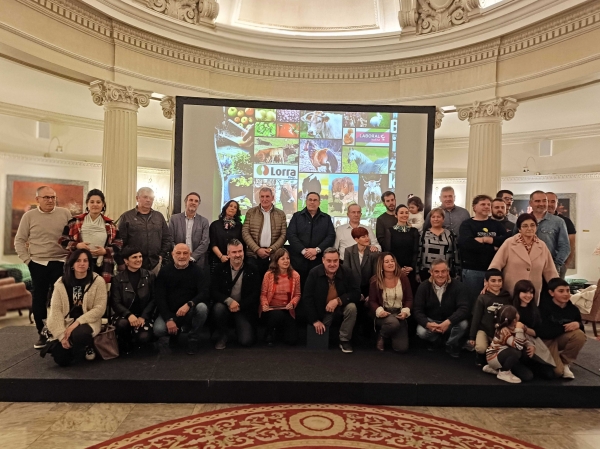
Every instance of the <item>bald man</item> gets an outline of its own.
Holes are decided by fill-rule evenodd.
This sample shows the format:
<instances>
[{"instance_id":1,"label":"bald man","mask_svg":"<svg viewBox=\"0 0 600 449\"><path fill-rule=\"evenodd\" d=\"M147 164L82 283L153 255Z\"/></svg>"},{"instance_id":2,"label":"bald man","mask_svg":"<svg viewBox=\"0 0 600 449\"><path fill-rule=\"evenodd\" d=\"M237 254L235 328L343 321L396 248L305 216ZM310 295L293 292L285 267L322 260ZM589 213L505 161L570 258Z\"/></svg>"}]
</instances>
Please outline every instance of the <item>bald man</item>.
<instances>
[{"instance_id":1,"label":"bald man","mask_svg":"<svg viewBox=\"0 0 600 449\"><path fill-rule=\"evenodd\" d=\"M189 330L187 346L187 352L191 355L198 353L200 331L207 319L209 307L209 299L208 290L209 282L206 270L201 269L196 263L191 263L191 255L189 247L184 242L175 246L172 252L173 264L162 267L155 283L155 300L159 314L154 324L154 335L159 338L166 335L170 335L170 346L176 346L180 333L185 330Z\"/></svg>"}]
</instances>

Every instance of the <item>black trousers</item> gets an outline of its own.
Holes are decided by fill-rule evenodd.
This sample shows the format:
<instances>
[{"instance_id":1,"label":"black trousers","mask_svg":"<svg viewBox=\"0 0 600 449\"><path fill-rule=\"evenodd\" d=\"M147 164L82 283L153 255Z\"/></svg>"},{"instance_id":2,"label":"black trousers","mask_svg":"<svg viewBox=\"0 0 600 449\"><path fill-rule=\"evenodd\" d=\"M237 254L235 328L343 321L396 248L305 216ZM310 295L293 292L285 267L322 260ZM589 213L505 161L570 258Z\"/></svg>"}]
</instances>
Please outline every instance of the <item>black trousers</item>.
<instances>
[{"instance_id":1,"label":"black trousers","mask_svg":"<svg viewBox=\"0 0 600 449\"><path fill-rule=\"evenodd\" d=\"M276 331L283 332L284 340L285 343L291 345L296 345L298 340L298 330L296 324L296 320L293 318L288 310L271 310L273 311L263 312L262 316L269 330L275 329Z\"/></svg>"},{"instance_id":2,"label":"black trousers","mask_svg":"<svg viewBox=\"0 0 600 449\"><path fill-rule=\"evenodd\" d=\"M52 355L56 363L60 366L65 367L70 365L76 356L83 354L86 347L93 344L92 329L87 323L76 327L71 334L70 338L71 348L66 350L59 341L52 350Z\"/></svg>"},{"instance_id":3,"label":"black trousers","mask_svg":"<svg viewBox=\"0 0 600 449\"><path fill-rule=\"evenodd\" d=\"M212 309L213 319L220 339L225 338L227 334L230 323L234 325L235 327L238 343L243 346L250 346L254 344L255 340L255 323L247 316L241 312L232 313L224 303L216 303Z\"/></svg>"},{"instance_id":4,"label":"black trousers","mask_svg":"<svg viewBox=\"0 0 600 449\"><path fill-rule=\"evenodd\" d=\"M497 357L503 371L511 370L513 374L523 381L529 381L533 379L533 373L525 364L529 358L526 353L525 349L521 350L511 347L503 350L499 353Z\"/></svg>"},{"instance_id":5,"label":"black trousers","mask_svg":"<svg viewBox=\"0 0 600 449\"><path fill-rule=\"evenodd\" d=\"M32 303L32 309L36 326L38 333L43 329L44 325L43 320L47 319L47 309L49 293L53 287L54 284L63 273L64 262L50 261L46 267L31 260L28 266L32 279L33 288Z\"/></svg>"},{"instance_id":6,"label":"black trousers","mask_svg":"<svg viewBox=\"0 0 600 449\"><path fill-rule=\"evenodd\" d=\"M247 262L255 267L259 275L261 280L263 279L265 275L269 268L270 262L270 257L263 259L257 256L255 257L248 257Z\"/></svg>"},{"instance_id":7,"label":"black trousers","mask_svg":"<svg viewBox=\"0 0 600 449\"><path fill-rule=\"evenodd\" d=\"M132 327L128 319L121 317L114 321L116 335L120 344L124 343L125 344L133 343L137 345L144 345L150 343L153 337L153 330L147 323L142 327L138 329Z\"/></svg>"}]
</instances>

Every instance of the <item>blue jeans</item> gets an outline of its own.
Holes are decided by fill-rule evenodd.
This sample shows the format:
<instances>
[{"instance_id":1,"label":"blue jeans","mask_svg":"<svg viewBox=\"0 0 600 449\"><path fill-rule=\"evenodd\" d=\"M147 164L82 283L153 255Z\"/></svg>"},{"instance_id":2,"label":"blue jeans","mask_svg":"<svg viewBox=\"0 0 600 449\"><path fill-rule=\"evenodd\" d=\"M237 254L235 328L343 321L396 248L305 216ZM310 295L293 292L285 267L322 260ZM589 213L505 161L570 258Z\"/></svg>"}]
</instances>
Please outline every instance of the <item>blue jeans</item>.
<instances>
[{"instance_id":1,"label":"blue jeans","mask_svg":"<svg viewBox=\"0 0 600 449\"><path fill-rule=\"evenodd\" d=\"M454 325L449 327L449 332L450 334L446 344L450 346L458 346L460 340L466 332L468 327L468 320L464 320ZM441 338L443 334L433 332L426 328L418 324L417 329L417 336L422 339L427 341L434 342ZM433 320L428 318L428 322L433 322L439 324L443 322L441 321Z\"/></svg>"},{"instance_id":2,"label":"blue jeans","mask_svg":"<svg viewBox=\"0 0 600 449\"><path fill-rule=\"evenodd\" d=\"M203 303L199 303L195 307L191 308L185 316L181 317L176 317L175 321L178 328L178 334L181 333L183 325L190 328L189 333L189 338L191 339L198 340L201 329L208 317L208 309L207 305ZM153 329L155 337L159 338L168 335L167 327L163 317L159 315L155 321Z\"/></svg>"},{"instance_id":3,"label":"blue jeans","mask_svg":"<svg viewBox=\"0 0 600 449\"><path fill-rule=\"evenodd\" d=\"M484 286L485 274L485 269L484 271L468 269L462 269L462 282L466 287L469 293L469 312L471 312L474 304L477 298L480 294Z\"/></svg>"}]
</instances>

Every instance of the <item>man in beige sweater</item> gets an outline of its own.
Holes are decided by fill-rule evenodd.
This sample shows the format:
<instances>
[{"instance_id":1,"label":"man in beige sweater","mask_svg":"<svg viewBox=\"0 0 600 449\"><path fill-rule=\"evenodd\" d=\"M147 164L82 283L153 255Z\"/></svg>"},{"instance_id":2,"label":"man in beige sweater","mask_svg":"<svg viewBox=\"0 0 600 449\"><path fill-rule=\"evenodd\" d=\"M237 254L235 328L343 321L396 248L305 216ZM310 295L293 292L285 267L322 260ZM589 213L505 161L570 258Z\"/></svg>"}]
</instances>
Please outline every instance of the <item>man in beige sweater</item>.
<instances>
[{"instance_id":1,"label":"man in beige sweater","mask_svg":"<svg viewBox=\"0 0 600 449\"><path fill-rule=\"evenodd\" d=\"M31 274L34 291L32 308L38 334L44 326L43 320L47 319L47 300L50 289L62 274L67 252L59 245L58 240L72 215L67 209L56 206L57 202L56 192L51 187L43 186L36 190L36 199L38 207L25 213L21 219L15 239L15 248L19 257L28 267ZM35 350L45 347L46 340L41 334L34 346Z\"/></svg>"}]
</instances>

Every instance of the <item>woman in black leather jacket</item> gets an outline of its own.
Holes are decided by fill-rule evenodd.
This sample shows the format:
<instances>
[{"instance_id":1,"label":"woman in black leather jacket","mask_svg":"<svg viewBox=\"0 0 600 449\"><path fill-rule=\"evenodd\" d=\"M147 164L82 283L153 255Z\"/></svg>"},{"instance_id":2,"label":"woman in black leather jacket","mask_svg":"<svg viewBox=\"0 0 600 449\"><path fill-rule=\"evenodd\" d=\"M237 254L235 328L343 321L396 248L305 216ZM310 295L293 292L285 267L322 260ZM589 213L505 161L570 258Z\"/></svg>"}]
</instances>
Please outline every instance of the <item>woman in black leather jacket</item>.
<instances>
[{"instance_id":1,"label":"woman in black leather jacket","mask_svg":"<svg viewBox=\"0 0 600 449\"><path fill-rule=\"evenodd\" d=\"M121 255L127 268L112 279L111 290L111 302L114 313L112 321L115 326L121 352L130 352L132 347L147 344L153 340L152 325L155 308L153 293L155 276L147 270L141 267L143 259L141 252L137 248L129 247L123 250Z\"/></svg>"}]
</instances>

